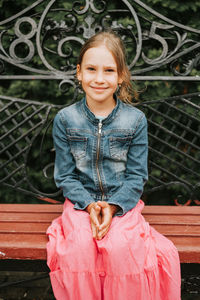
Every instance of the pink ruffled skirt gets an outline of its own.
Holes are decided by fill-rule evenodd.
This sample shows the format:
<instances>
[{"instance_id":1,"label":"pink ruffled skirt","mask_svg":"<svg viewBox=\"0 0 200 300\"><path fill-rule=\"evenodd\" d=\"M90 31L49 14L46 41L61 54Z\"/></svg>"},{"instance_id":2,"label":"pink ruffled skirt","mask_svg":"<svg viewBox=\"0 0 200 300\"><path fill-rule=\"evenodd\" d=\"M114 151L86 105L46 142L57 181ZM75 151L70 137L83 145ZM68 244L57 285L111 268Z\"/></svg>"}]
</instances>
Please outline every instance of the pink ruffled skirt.
<instances>
[{"instance_id":1,"label":"pink ruffled skirt","mask_svg":"<svg viewBox=\"0 0 200 300\"><path fill-rule=\"evenodd\" d=\"M87 212L75 210L72 203L66 199L64 206L63 214L53 221L47 232L49 239L47 246L47 262L51 271L50 275L52 287L57 300L170 300L180 300L180 288L181 284L180 271L180 265L178 253L173 243L155 230L146 222L141 214L144 204L140 199L137 206L122 217L114 217L108 233L102 240L96 240L92 238L89 216Z\"/></svg>"}]
</instances>

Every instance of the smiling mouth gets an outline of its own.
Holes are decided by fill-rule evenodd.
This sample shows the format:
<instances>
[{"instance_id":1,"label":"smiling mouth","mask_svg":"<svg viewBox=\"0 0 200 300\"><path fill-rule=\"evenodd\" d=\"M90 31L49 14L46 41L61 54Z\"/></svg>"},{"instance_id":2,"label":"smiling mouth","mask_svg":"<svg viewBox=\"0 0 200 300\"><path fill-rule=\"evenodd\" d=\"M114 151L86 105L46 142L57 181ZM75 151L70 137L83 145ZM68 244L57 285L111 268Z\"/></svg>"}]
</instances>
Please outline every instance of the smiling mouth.
<instances>
[{"instance_id":1,"label":"smiling mouth","mask_svg":"<svg viewBox=\"0 0 200 300\"><path fill-rule=\"evenodd\" d=\"M100 90L106 90L108 88L106 87L97 87L91 86L92 89L98 90L102 91Z\"/></svg>"}]
</instances>

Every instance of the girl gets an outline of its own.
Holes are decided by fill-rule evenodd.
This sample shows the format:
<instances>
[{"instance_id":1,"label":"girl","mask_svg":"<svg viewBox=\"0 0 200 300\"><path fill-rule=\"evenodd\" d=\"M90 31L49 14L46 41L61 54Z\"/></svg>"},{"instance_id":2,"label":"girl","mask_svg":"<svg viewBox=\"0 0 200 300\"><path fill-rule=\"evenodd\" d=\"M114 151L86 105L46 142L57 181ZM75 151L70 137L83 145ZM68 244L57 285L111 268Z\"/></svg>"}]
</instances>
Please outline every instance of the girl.
<instances>
[{"instance_id":1,"label":"girl","mask_svg":"<svg viewBox=\"0 0 200 300\"><path fill-rule=\"evenodd\" d=\"M112 32L100 32L89 39L81 49L77 67L77 77L85 93L85 97L81 101L63 109L56 115L54 122L53 135L56 152L55 168L54 175L57 186L62 189L65 199L63 214L52 223L47 232L49 239L47 246L48 264L51 271L50 275L53 289L56 299L66 300L180 300L180 266L177 250L171 242L152 228L145 221L141 214L144 204L140 199L147 176L147 123L144 114L132 105L127 103L131 101L131 86L130 75L125 60L124 47L119 37ZM115 95L118 89L119 98Z\"/></svg>"}]
</instances>

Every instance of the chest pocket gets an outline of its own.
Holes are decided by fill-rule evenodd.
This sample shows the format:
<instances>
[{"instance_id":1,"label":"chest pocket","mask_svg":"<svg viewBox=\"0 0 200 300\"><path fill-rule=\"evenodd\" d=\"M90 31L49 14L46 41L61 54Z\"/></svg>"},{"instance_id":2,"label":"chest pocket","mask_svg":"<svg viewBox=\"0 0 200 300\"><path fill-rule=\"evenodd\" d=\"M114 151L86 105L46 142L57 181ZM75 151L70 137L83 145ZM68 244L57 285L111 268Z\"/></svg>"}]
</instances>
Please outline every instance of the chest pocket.
<instances>
[{"instance_id":1,"label":"chest pocket","mask_svg":"<svg viewBox=\"0 0 200 300\"><path fill-rule=\"evenodd\" d=\"M71 150L71 152L76 159L80 159L85 158L86 154L87 144L87 139L86 137L74 136L67 136L67 138L68 138Z\"/></svg>"},{"instance_id":2,"label":"chest pocket","mask_svg":"<svg viewBox=\"0 0 200 300\"><path fill-rule=\"evenodd\" d=\"M111 137L109 141L110 147L110 151L111 157L115 159L115 160L126 161L127 157L127 155L132 138L130 137Z\"/></svg>"}]
</instances>

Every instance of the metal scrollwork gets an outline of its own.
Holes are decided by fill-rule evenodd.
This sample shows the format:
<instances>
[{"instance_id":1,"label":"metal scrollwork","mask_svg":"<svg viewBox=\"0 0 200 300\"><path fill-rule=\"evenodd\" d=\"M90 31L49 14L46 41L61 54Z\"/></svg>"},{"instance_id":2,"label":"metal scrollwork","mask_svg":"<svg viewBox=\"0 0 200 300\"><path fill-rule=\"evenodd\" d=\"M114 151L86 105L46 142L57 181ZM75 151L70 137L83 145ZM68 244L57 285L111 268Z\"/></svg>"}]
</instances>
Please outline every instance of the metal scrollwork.
<instances>
[{"instance_id":1,"label":"metal scrollwork","mask_svg":"<svg viewBox=\"0 0 200 300\"><path fill-rule=\"evenodd\" d=\"M0 74L4 73L5 69L4 63L1 59L0 61Z\"/></svg>"},{"instance_id":2,"label":"metal scrollwork","mask_svg":"<svg viewBox=\"0 0 200 300\"><path fill-rule=\"evenodd\" d=\"M200 193L200 182L199 182L194 186L193 191L194 191L193 194L193 199L195 200L193 200L196 205L200 205L200 201L199 197Z\"/></svg>"},{"instance_id":3,"label":"metal scrollwork","mask_svg":"<svg viewBox=\"0 0 200 300\"><path fill-rule=\"evenodd\" d=\"M78 31L82 30L83 32L83 37L86 39L90 38L93 35L97 32L101 30L103 28L99 25L95 25L94 28L92 26L95 20L92 16L93 15L89 15L85 18L85 22L87 25L87 27L86 27L83 25L78 26Z\"/></svg>"},{"instance_id":4,"label":"metal scrollwork","mask_svg":"<svg viewBox=\"0 0 200 300\"><path fill-rule=\"evenodd\" d=\"M75 57L74 48L79 48L85 40L100 30L110 27L119 32L124 40L125 44L133 43L135 50L128 53L129 61L129 66L132 76L136 79L144 80L147 78L146 73L157 69L162 70L163 66L169 65L169 76L173 80L174 75L183 77L191 74L193 69L198 69L200 63L199 55L194 52L200 48L199 36L200 30L191 28L178 23L165 17L138 0L133 1L131 5L128 0L122 0L116 5L115 1L111 4L105 1L97 1L89 0L72 2L67 10L59 1L50 0L41 14L32 15L28 17L23 15L34 7L40 5L42 1L37 1L19 14L1 22L5 26L16 20L13 31L13 37L8 51L4 46L4 37L7 33L7 29L0 31L0 59L8 63L17 64L19 68L27 70L35 75L35 77L43 75L43 79L47 79L53 76L62 79L67 76L70 80L75 68L65 68L65 64L70 65ZM21 44L27 48L28 54L24 57L20 57L16 53L16 47ZM157 57L149 57L149 53L151 41L156 45L155 49L159 49ZM32 66L31 62L36 53L40 58L43 67L39 66L36 68ZM139 8L153 15L156 20L148 20L141 15L138 10ZM52 65L50 54L55 55L60 58L61 65ZM23 34L20 28L22 24L30 25L31 29L29 33ZM177 71L177 64L183 65L185 71L181 72ZM200 80L198 76L194 76L192 80ZM194 53L193 57L187 58L188 54ZM57 19L59 13L61 17L59 22ZM64 46L68 50L61 50ZM74 46L74 44L79 43L79 45ZM160 79L167 77L161 76ZM190 38L187 37L190 32ZM183 62L179 59L183 58ZM127 18L129 19L128 25Z\"/></svg>"},{"instance_id":5,"label":"metal scrollwork","mask_svg":"<svg viewBox=\"0 0 200 300\"><path fill-rule=\"evenodd\" d=\"M75 82L71 80L65 79L61 81L59 85L60 90L64 91L62 92L64 93L70 89L71 88L73 88L73 92L74 91L72 100L69 102L71 103L75 102L77 98L78 94L78 88Z\"/></svg>"},{"instance_id":6,"label":"metal scrollwork","mask_svg":"<svg viewBox=\"0 0 200 300\"><path fill-rule=\"evenodd\" d=\"M145 62L151 65L151 64L153 65L159 63L160 63L165 59L166 59L168 52L168 45L165 39L161 36L156 33L156 29L158 28L163 29L170 29L174 27L173 25L166 25L155 22L153 22L149 33L148 37L158 41L162 46L162 52L160 56L154 59L150 59L146 57L144 53L142 51L142 56Z\"/></svg>"},{"instance_id":7,"label":"metal scrollwork","mask_svg":"<svg viewBox=\"0 0 200 300\"><path fill-rule=\"evenodd\" d=\"M76 0L73 4L72 10L76 12L76 13L81 15L86 13L90 8L91 10L92 11L97 14L103 13L106 7L106 2L104 1L99 1L99 4L103 7L102 9L98 9L95 7L94 0L86 0L84 1L83 2L83 3L77 1ZM75 8L76 6L83 7L79 10ZM84 2L86 2L85 4L84 6Z\"/></svg>"},{"instance_id":8,"label":"metal scrollwork","mask_svg":"<svg viewBox=\"0 0 200 300\"><path fill-rule=\"evenodd\" d=\"M179 60L175 60L172 64L171 66L172 66L173 73L178 76L187 76L191 73L194 68L198 68L199 70L200 66L200 54L198 54L193 58L189 60L189 61L185 63L183 67L184 67L184 71L178 71L178 70L177 66L179 62L177 61Z\"/></svg>"},{"instance_id":9,"label":"metal scrollwork","mask_svg":"<svg viewBox=\"0 0 200 300\"><path fill-rule=\"evenodd\" d=\"M200 80L200 29L192 28L169 19L159 13L139 0L102 1L92 0L64 1L54 0L37 0L28 7L5 20L0 20L0 80L11 80L15 79L26 80L32 79L57 81L59 92L70 96L67 105L76 102L81 92L75 77L77 58L80 48L87 39L97 32L106 29L111 28L121 36L126 48L129 69L133 80L140 81L190 81L197 84ZM199 93L197 88L194 93L159 100L143 101L139 106L147 115L149 126L149 158L150 180L145 187L145 195L170 190L171 202L177 205L200 205L199 193L200 145L200 116ZM59 191L49 189L48 181L52 179L54 152L50 143L51 137L45 128L51 129L51 122L56 112L62 105L52 104L20 99L14 97L0 96L0 137L1 173L0 182L6 186L13 187L17 190L39 197L57 196ZM37 175L31 175L29 161L37 161L34 167L41 166L40 170L34 169L34 174L42 172L47 184L46 191L37 181ZM40 145L40 152L36 151L38 145ZM41 159L42 152L45 159Z\"/></svg>"},{"instance_id":10,"label":"metal scrollwork","mask_svg":"<svg viewBox=\"0 0 200 300\"><path fill-rule=\"evenodd\" d=\"M190 205L191 203L199 205L200 173L199 174L200 162L199 158L200 148L200 135L199 131L200 127L200 117L199 92L193 94L173 97L163 100L145 102L141 105L139 107L144 110L147 116L149 125L149 157L150 181L145 188L147 193L158 192L162 190L169 191L170 197L174 198L173 202L177 205Z\"/></svg>"},{"instance_id":11,"label":"metal scrollwork","mask_svg":"<svg viewBox=\"0 0 200 300\"><path fill-rule=\"evenodd\" d=\"M52 143L50 138L49 140L48 130L52 124L52 122L49 117L53 118L60 106L44 104L37 102L31 102L20 99L4 96L0 96L0 113L3 118L0 122L1 133L0 140L0 151L1 161L0 184L4 183L7 187L12 187L21 192L39 197L43 196L48 197L48 196L55 197L61 193L53 185L55 192L47 193L45 191L38 187L37 177L39 172L42 172L46 175L52 165L50 162L54 154L52 150ZM33 172L34 167L32 165L30 173L30 161L35 160L35 172ZM52 178L52 175L45 176L47 180Z\"/></svg>"}]
</instances>

